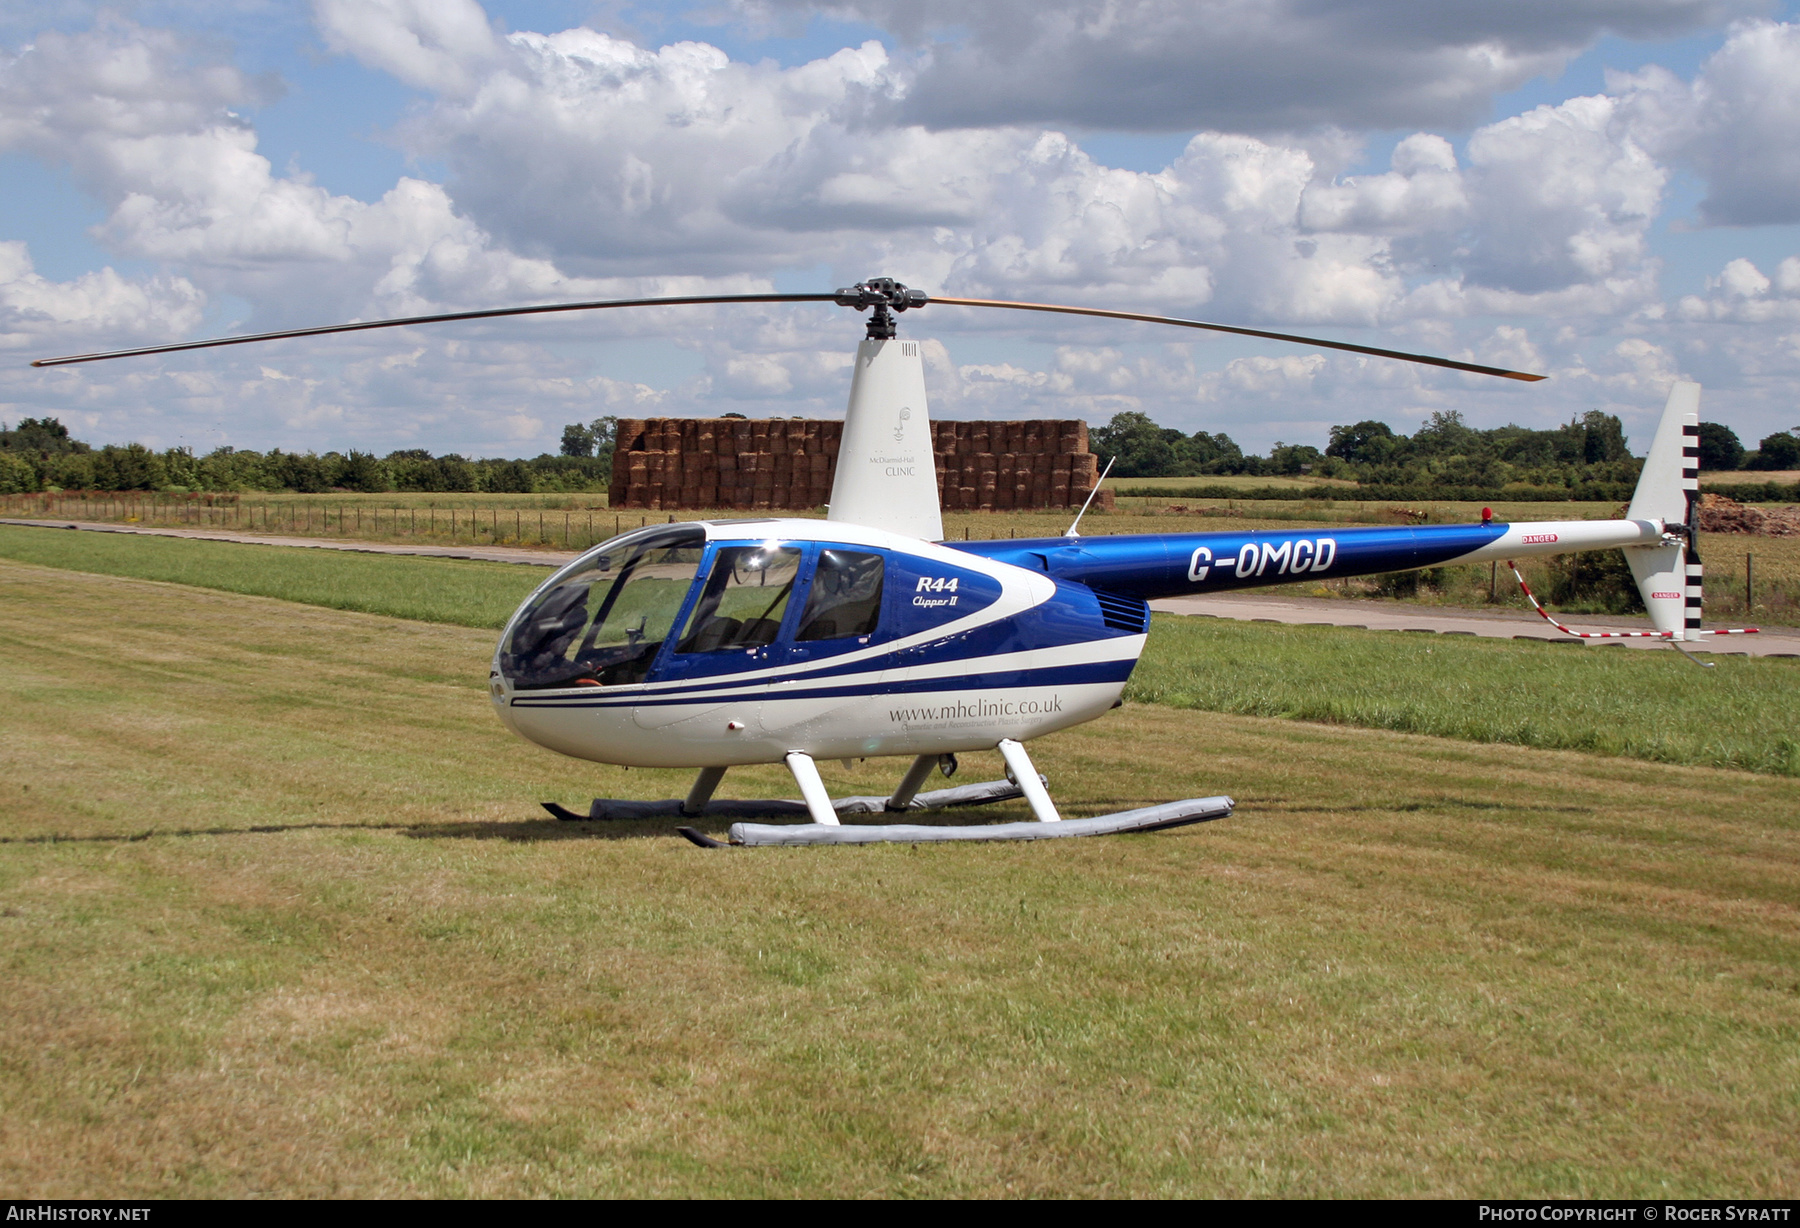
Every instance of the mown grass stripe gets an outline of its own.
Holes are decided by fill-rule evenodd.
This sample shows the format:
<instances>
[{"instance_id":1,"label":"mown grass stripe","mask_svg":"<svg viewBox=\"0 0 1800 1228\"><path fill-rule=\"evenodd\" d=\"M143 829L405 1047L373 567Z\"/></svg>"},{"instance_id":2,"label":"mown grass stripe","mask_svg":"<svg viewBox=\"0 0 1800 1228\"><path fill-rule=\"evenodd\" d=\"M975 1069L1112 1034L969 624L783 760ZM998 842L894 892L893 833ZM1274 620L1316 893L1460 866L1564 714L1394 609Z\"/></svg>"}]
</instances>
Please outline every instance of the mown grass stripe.
<instances>
[{"instance_id":1,"label":"mown grass stripe","mask_svg":"<svg viewBox=\"0 0 1800 1228\"><path fill-rule=\"evenodd\" d=\"M1136 701L1249 715L1360 726L1475 741L1507 743L1800 776L1800 743L1796 739L1800 662L1762 658L1718 657L1715 669L1701 672L1676 654L1613 648L1582 648L1471 637L1418 638L1337 628L1250 624L1157 614L1146 651L1126 691Z\"/></svg>"},{"instance_id":2,"label":"mown grass stripe","mask_svg":"<svg viewBox=\"0 0 1800 1228\"><path fill-rule=\"evenodd\" d=\"M525 596L549 574L545 571L509 564L168 538L0 526L0 557L76 571L161 581L407 619L498 629Z\"/></svg>"}]
</instances>

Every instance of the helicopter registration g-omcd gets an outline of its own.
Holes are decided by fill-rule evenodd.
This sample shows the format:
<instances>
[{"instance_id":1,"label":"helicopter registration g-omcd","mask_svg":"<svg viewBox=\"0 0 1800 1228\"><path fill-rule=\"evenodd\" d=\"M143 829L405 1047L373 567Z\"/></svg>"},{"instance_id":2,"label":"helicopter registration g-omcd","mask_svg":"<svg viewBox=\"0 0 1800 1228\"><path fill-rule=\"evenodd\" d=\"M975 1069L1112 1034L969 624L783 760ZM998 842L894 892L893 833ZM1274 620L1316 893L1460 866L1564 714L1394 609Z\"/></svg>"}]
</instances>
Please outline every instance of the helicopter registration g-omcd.
<instances>
[{"instance_id":1,"label":"helicopter registration g-omcd","mask_svg":"<svg viewBox=\"0 0 1800 1228\"><path fill-rule=\"evenodd\" d=\"M1234 807L1230 797L1193 799L1095 818L1062 821L1023 743L1100 716L1116 705L1150 631L1149 599L1580 550L1624 548L1655 630L1635 633L1680 644L1719 632L1701 630L1701 567L1697 549L1698 384L1674 385L1625 519L1080 537L1079 516L1061 538L944 542L919 343L896 338L895 314L933 302L1134 320L1283 340L1525 381L1544 377L1423 355L1188 320L1077 307L937 297L881 277L831 294L707 296L562 304L377 321L40 360L40 366L404 325L634 306L825 301L871 313L856 359L827 520L778 518L675 523L646 527L595 546L542 583L508 621L494 654L489 693L499 719L524 738L565 755L617 765L698 769L688 797L664 802L597 801L585 817L547 804L561 818L613 818L713 814L810 819L808 823L732 825L733 844L775 844L1034 838L1148 830L1223 817ZM819 778L817 759L911 757L891 795L832 801ZM842 823L839 816L907 813L1023 796L1033 821L965 826ZM713 801L728 767L782 762L793 772L802 802ZM933 770L953 773L958 752L1000 750L1009 780L922 792ZM696 844L720 843L683 827Z\"/></svg>"}]
</instances>

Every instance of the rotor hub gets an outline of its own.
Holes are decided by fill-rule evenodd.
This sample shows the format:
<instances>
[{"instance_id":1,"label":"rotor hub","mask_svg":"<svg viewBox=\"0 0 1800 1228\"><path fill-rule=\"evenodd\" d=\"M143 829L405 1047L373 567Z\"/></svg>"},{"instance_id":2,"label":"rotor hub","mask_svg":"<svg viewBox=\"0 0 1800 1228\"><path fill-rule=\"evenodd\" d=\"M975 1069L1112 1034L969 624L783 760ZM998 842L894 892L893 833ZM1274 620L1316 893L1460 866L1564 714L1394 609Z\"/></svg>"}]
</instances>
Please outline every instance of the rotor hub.
<instances>
[{"instance_id":1,"label":"rotor hub","mask_svg":"<svg viewBox=\"0 0 1800 1228\"><path fill-rule=\"evenodd\" d=\"M866 338L874 340L890 340L896 337L896 324L892 313L923 306L930 300L926 292L908 287L891 278L877 277L835 291L835 301L838 305L873 312L867 324Z\"/></svg>"}]
</instances>

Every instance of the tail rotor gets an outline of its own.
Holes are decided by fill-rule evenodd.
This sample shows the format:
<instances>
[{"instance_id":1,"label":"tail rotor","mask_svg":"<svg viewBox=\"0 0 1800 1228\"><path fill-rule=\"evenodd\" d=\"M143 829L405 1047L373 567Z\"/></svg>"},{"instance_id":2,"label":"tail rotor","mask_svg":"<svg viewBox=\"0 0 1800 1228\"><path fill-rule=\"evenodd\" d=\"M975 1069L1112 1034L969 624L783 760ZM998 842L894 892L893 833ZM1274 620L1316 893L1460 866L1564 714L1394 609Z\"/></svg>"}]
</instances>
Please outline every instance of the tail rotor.
<instances>
[{"instance_id":1,"label":"tail rotor","mask_svg":"<svg viewBox=\"0 0 1800 1228\"><path fill-rule=\"evenodd\" d=\"M1685 579L1685 613L1683 638L1692 641L1700 638L1703 608L1703 566L1699 549L1699 524L1700 498L1696 477L1692 479L1684 478L1684 482L1692 481L1693 485L1685 490L1686 502L1686 517L1684 527L1683 555Z\"/></svg>"},{"instance_id":2,"label":"tail rotor","mask_svg":"<svg viewBox=\"0 0 1800 1228\"><path fill-rule=\"evenodd\" d=\"M1675 383L1647 455L1634 495L1626 514L1629 520L1650 522L1660 529L1661 543L1627 548L1625 553L1657 633L1679 649L1706 636L1755 633L1756 628L1702 630L1703 600L1703 567L1699 546L1701 496L1698 485L1700 385L1684 381Z\"/></svg>"}]
</instances>

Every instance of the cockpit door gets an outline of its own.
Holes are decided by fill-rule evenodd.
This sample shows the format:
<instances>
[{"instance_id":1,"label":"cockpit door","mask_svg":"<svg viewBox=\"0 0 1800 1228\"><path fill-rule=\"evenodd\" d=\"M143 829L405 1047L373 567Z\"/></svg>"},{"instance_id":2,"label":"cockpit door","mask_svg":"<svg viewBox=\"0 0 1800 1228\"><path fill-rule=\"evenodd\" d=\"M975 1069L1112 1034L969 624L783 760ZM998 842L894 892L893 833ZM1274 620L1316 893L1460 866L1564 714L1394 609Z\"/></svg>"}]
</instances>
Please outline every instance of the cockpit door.
<instances>
[{"instance_id":1,"label":"cockpit door","mask_svg":"<svg viewBox=\"0 0 1800 1228\"><path fill-rule=\"evenodd\" d=\"M649 680L656 683L726 676L770 668L785 662L805 550L802 546L782 543L724 543L712 549L678 628Z\"/></svg>"},{"instance_id":2,"label":"cockpit door","mask_svg":"<svg viewBox=\"0 0 1800 1228\"><path fill-rule=\"evenodd\" d=\"M883 552L822 543L818 548L797 600L801 607L788 660L794 667L859 652L884 639L881 616L886 576L886 556Z\"/></svg>"},{"instance_id":3,"label":"cockpit door","mask_svg":"<svg viewBox=\"0 0 1800 1228\"><path fill-rule=\"evenodd\" d=\"M726 543L710 553L681 622L650 678L651 683L690 682L690 687L657 686L634 715L641 728L661 728L698 717L717 718L728 707L732 718L762 726L763 700L779 700L780 725L817 718L816 708L836 710L849 701L844 692L880 682L886 671L888 655L880 651L885 562L883 552L828 544ZM844 671L832 671L830 684L820 691L817 672L804 667L845 657ZM732 677L752 674L743 687L730 685ZM749 716L754 701L758 717Z\"/></svg>"}]
</instances>

